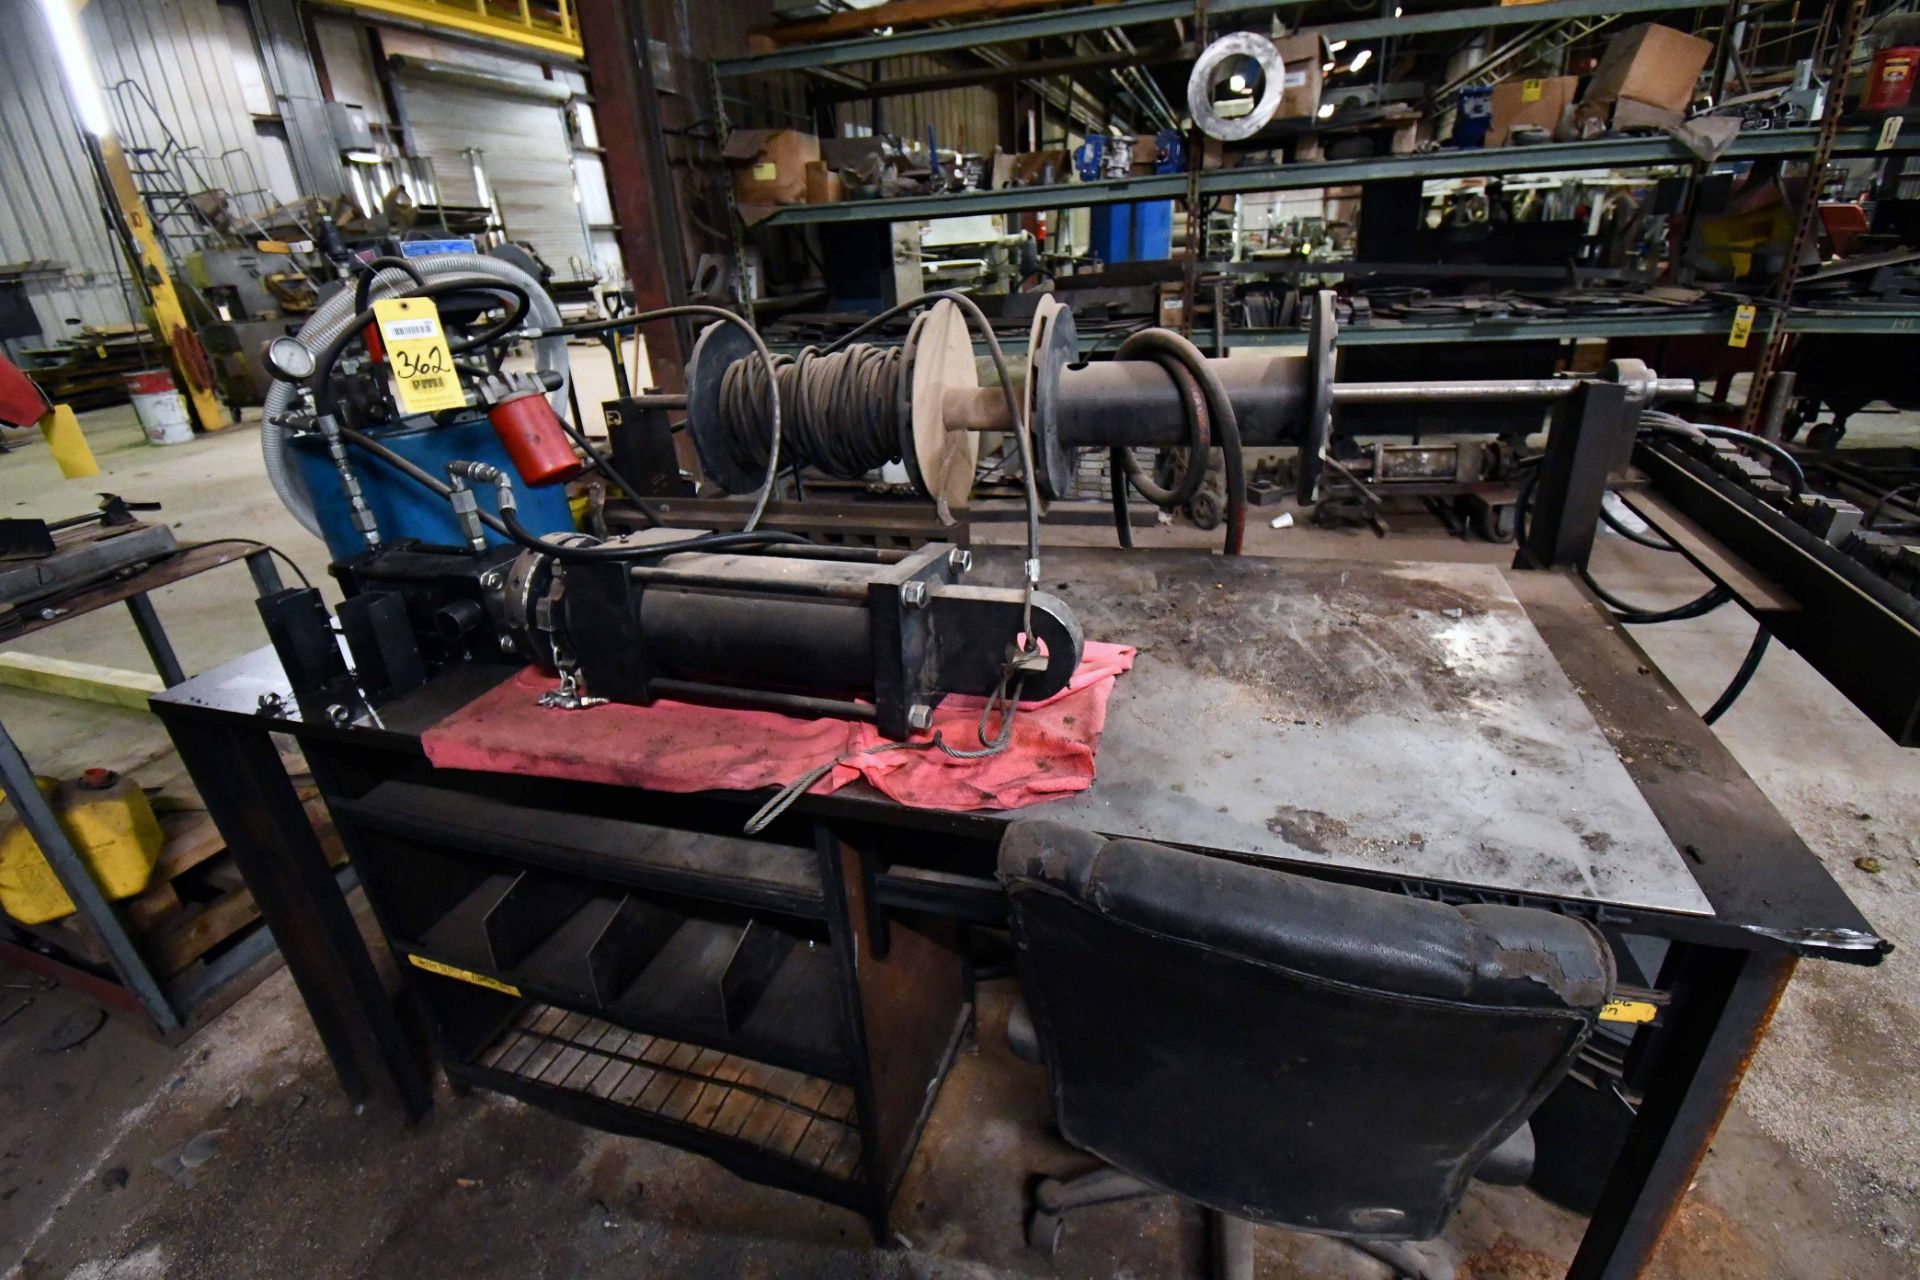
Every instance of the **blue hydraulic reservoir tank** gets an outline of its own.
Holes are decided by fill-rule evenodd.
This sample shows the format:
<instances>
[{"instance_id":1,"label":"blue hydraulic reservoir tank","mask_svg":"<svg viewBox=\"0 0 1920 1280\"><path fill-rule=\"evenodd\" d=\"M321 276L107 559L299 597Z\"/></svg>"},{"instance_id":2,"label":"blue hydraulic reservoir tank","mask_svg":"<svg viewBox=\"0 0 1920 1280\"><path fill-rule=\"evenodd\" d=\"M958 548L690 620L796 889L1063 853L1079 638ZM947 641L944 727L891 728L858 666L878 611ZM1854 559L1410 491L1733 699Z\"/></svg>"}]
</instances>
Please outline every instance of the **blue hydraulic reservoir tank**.
<instances>
[{"instance_id":1,"label":"blue hydraulic reservoir tank","mask_svg":"<svg viewBox=\"0 0 1920 1280\"><path fill-rule=\"evenodd\" d=\"M534 489L520 478L487 417L477 415L451 425L391 426L366 432L382 444L444 482L448 463L459 459L496 465L513 479L520 519L534 534L545 535L573 531L574 525L563 484ZM429 545L461 548L466 545L448 501L374 455L349 445L349 454L384 544L410 539ZM335 561L350 560L370 550L351 522L347 498L323 437L315 433L294 437L288 442L312 497L325 541ZM489 488L478 495L482 510L492 510L493 495ZM503 545L509 540L488 529L489 542Z\"/></svg>"}]
</instances>

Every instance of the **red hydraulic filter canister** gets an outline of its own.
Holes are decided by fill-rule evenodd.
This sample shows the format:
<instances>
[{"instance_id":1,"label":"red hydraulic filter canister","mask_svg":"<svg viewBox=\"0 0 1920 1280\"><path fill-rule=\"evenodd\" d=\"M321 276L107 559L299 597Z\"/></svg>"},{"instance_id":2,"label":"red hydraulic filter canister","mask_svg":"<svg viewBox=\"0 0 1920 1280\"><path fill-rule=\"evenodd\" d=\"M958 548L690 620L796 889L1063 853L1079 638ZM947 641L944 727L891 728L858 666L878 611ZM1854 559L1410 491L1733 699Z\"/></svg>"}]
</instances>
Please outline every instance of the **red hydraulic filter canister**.
<instances>
[{"instance_id":1,"label":"red hydraulic filter canister","mask_svg":"<svg viewBox=\"0 0 1920 1280\"><path fill-rule=\"evenodd\" d=\"M537 390L525 390L511 394L490 406L488 417L522 479L529 485L537 487L566 481L580 474L584 466L545 395Z\"/></svg>"}]
</instances>

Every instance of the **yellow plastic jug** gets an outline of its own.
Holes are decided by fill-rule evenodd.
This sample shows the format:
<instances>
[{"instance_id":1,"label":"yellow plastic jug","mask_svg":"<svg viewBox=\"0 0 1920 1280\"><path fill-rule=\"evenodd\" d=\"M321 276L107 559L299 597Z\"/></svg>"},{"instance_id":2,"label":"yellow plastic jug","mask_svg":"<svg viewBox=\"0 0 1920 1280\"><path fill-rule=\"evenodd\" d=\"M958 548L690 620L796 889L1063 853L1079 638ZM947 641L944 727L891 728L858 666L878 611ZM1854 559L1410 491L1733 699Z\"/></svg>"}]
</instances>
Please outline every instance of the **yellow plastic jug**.
<instances>
[{"instance_id":1,"label":"yellow plastic jug","mask_svg":"<svg viewBox=\"0 0 1920 1280\"><path fill-rule=\"evenodd\" d=\"M164 835L143 790L131 780L105 769L92 769L76 780L36 779L67 836L109 900L127 897L145 890L164 843ZM0 802L0 907L17 922L36 925L70 914L76 908L10 801Z\"/></svg>"}]
</instances>

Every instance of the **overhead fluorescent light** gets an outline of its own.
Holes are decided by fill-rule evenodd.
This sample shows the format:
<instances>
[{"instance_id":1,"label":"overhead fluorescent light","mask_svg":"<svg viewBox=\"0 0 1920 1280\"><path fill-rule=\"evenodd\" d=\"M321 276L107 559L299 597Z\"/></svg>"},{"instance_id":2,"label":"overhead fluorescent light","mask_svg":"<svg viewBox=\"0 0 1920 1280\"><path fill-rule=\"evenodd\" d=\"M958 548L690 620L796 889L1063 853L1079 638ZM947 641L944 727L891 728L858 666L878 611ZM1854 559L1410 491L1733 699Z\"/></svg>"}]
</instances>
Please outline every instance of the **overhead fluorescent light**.
<instances>
[{"instance_id":1,"label":"overhead fluorescent light","mask_svg":"<svg viewBox=\"0 0 1920 1280\"><path fill-rule=\"evenodd\" d=\"M72 101L83 128L96 137L108 135L112 130L111 119L75 9L70 0L41 0L41 6Z\"/></svg>"},{"instance_id":2,"label":"overhead fluorescent light","mask_svg":"<svg viewBox=\"0 0 1920 1280\"><path fill-rule=\"evenodd\" d=\"M1369 49L1363 49L1354 56L1347 70L1351 72L1358 72L1370 62L1373 50Z\"/></svg>"},{"instance_id":3,"label":"overhead fluorescent light","mask_svg":"<svg viewBox=\"0 0 1920 1280\"><path fill-rule=\"evenodd\" d=\"M1334 103L1328 102L1322 104L1319 108L1317 114L1318 118L1323 119L1329 118L1333 115L1335 108Z\"/></svg>"},{"instance_id":4,"label":"overhead fluorescent light","mask_svg":"<svg viewBox=\"0 0 1920 1280\"><path fill-rule=\"evenodd\" d=\"M343 158L349 162L364 165L377 165L383 163L382 158L377 152L366 150L350 150L343 153Z\"/></svg>"},{"instance_id":5,"label":"overhead fluorescent light","mask_svg":"<svg viewBox=\"0 0 1920 1280\"><path fill-rule=\"evenodd\" d=\"M1337 53L1345 49L1348 45L1347 39L1339 39L1329 43L1327 49L1329 53Z\"/></svg>"}]
</instances>

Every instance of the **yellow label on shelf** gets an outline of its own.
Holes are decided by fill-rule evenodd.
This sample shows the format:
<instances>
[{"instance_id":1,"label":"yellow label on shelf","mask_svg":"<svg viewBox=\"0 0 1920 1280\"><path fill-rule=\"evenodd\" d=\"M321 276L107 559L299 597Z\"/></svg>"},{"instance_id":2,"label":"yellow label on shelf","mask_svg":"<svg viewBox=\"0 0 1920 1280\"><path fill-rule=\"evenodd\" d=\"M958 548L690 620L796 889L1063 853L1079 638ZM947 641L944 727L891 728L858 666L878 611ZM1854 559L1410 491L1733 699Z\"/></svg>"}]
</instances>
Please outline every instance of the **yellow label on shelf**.
<instances>
[{"instance_id":1,"label":"yellow label on shelf","mask_svg":"<svg viewBox=\"0 0 1920 1280\"><path fill-rule=\"evenodd\" d=\"M778 168L776 164L771 162L763 162L754 166L751 170L751 177L757 181L775 181L778 176Z\"/></svg>"},{"instance_id":2,"label":"yellow label on shelf","mask_svg":"<svg viewBox=\"0 0 1920 1280\"><path fill-rule=\"evenodd\" d=\"M411 415L464 407L466 399L455 370L434 301L427 298L390 298L374 302L374 313L402 412Z\"/></svg>"},{"instance_id":3,"label":"yellow label on shelf","mask_svg":"<svg viewBox=\"0 0 1920 1280\"><path fill-rule=\"evenodd\" d=\"M1728 338L1728 346L1736 348L1745 348L1748 344L1757 313L1754 304L1742 304L1736 310Z\"/></svg>"},{"instance_id":4,"label":"yellow label on shelf","mask_svg":"<svg viewBox=\"0 0 1920 1280\"><path fill-rule=\"evenodd\" d=\"M1599 1020L1607 1022L1638 1024L1650 1023L1655 1020L1658 1012L1657 1006L1644 1000L1616 999L1604 1006L1599 1015Z\"/></svg>"},{"instance_id":5,"label":"yellow label on shelf","mask_svg":"<svg viewBox=\"0 0 1920 1280\"><path fill-rule=\"evenodd\" d=\"M435 974L513 996L518 996L522 993L518 988L488 976L452 966L415 954L409 954L407 958L413 966Z\"/></svg>"},{"instance_id":6,"label":"yellow label on shelf","mask_svg":"<svg viewBox=\"0 0 1920 1280\"><path fill-rule=\"evenodd\" d=\"M1544 82L1540 79L1524 79L1522 93L1522 102L1527 103L1539 102L1542 98L1544 90Z\"/></svg>"},{"instance_id":7,"label":"yellow label on shelf","mask_svg":"<svg viewBox=\"0 0 1920 1280\"><path fill-rule=\"evenodd\" d=\"M1875 146L1875 150L1887 150L1893 147L1901 131L1903 120L1899 115L1890 115L1883 122Z\"/></svg>"}]
</instances>

